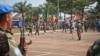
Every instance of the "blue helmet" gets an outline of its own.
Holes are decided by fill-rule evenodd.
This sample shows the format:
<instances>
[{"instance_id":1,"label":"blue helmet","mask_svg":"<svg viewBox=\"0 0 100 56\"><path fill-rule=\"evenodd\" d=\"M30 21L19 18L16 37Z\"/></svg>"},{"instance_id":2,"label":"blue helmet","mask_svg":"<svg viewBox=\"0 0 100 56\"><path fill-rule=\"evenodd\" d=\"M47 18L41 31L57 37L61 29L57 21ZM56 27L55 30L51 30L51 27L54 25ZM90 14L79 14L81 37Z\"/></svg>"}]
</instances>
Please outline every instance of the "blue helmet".
<instances>
[{"instance_id":1,"label":"blue helmet","mask_svg":"<svg viewBox=\"0 0 100 56\"><path fill-rule=\"evenodd\" d=\"M11 12L13 9L13 7L9 5L5 4L0 4L0 14L5 14Z\"/></svg>"}]
</instances>

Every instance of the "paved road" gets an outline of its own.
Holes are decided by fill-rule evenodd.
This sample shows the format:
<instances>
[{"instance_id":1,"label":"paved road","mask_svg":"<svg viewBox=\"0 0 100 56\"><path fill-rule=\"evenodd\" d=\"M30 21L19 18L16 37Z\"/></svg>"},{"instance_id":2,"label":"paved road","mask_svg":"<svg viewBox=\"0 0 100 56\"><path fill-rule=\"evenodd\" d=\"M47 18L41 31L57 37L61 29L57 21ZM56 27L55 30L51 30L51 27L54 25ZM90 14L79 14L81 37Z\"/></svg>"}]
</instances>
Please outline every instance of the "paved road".
<instances>
[{"instance_id":1,"label":"paved road","mask_svg":"<svg viewBox=\"0 0 100 56\"><path fill-rule=\"evenodd\" d=\"M45 34L42 33L42 31L40 35L35 35L33 34L32 36L28 36L26 33L26 36L25 36L27 40L31 40L30 39L33 41L32 45L29 46L29 50L28 51L27 56L86 56L86 52L90 45L92 45L92 44L95 40L100 38L100 33L96 32L88 31L90 32L83 32L82 35L82 40L81 41L77 41L77 36L75 31L74 30L73 37L74 38L72 41L72 34L68 33L70 32L68 30L67 33L63 33L60 31L56 31L58 32L49 32ZM15 36L17 42L19 42L19 35L15 35L17 34L13 35Z\"/></svg>"}]
</instances>

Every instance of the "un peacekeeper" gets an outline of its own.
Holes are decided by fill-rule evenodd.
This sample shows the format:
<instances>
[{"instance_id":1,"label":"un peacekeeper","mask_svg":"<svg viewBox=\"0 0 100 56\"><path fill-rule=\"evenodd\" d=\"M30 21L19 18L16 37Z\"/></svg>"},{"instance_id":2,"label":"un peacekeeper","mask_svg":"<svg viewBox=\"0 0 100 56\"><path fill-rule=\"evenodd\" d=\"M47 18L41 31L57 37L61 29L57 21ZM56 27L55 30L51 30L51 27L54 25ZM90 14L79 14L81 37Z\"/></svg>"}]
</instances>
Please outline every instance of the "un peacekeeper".
<instances>
[{"instance_id":1,"label":"un peacekeeper","mask_svg":"<svg viewBox=\"0 0 100 56\"><path fill-rule=\"evenodd\" d=\"M81 30L82 26L80 21L78 20L77 19L76 24L77 32L78 40L81 40Z\"/></svg>"},{"instance_id":2,"label":"un peacekeeper","mask_svg":"<svg viewBox=\"0 0 100 56\"><path fill-rule=\"evenodd\" d=\"M12 16L11 12L13 9L14 8L10 6L5 4L0 4L0 56L22 56L22 55L16 43L15 44L15 40L13 38L13 34L8 30L11 29L12 22L11 24L12 20ZM24 47L25 51L27 51L27 46Z\"/></svg>"}]
</instances>

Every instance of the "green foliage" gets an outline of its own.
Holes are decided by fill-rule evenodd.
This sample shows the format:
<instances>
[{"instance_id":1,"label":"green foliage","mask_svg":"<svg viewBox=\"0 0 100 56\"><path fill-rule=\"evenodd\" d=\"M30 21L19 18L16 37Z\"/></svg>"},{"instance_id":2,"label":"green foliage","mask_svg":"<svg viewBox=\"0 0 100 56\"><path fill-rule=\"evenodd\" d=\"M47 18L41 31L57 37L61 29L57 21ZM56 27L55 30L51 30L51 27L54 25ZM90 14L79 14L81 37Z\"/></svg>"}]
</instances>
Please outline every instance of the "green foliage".
<instances>
[{"instance_id":1,"label":"green foliage","mask_svg":"<svg viewBox=\"0 0 100 56\"><path fill-rule=\"evenodd\" d=\"M97 0L97 4L96 8L100 13L100 0Z\"/></svg>"},{"instance_id":2,"label":"green foliage","mask_svg":"<svg viewBox=\"0 0 100 56\"><path fill-rule=\"evenodd\" d=\"M66 13L70 13L76 10L82 11L83 7L84 9L85 4L85 0L46 0L46 1L51 3L56 6L57 6L57 2L59 1L59 7L61 12ZM72 10L72 11L71 12L71 10Z\"/></svg>"},{"instance_id":3,"label":"green foliage","mask_svg":"<svg viewBox=\"0 0 100 56\"><path fill-rule=\"evenodd\" d=\"M32 5L31 4L27 4L27 1L23 1L25 2L21 2L15 3L13 7L14 7L14 12L16 12L20 14L22 14L23 21L27 22L29 22L24 19L28 19L31 20L31 16L32 12L31 14Z\"/></svg>"},{"instance_id":4,"label":"green foliage","mask_svg":"<svg viewBox=\"0 0 100 56\"><path fill-rule=\"evenodd\" d=\"M14 7L14 12L23 13L24 13L30 9L31 8L31 4L27 4L27 1L23 2L21 2L15 3L13 7Z\"/></svg>"},{"instance_id":5,"label":"green foliage","mask_svg":"<svg viewBox=\"0 0 100 56\"><path fill-rule=\"evenodd\" d=\"M32 10L33 14L31 15L38 17L40 13L41 15L42 11L40 8L40 7L33 7Z\"/></svg>"},{"instance_id":6,"label":"green foliage","mask_svg":"<svg viewBox=\"0 0 100 56\"><path fill-rule=\"evenodd\" d=\"M57 8L51 3L45 3L44 6L40 6L40 7L42 11L43 19L46 23L48 20L48 16L51 15L51 16L56 14L57 12Z\"/></svg>"},{"instance_id":7,"label":"green foliage","mask_svg":"<svg viewBox=\"0 0 100 56\"><path fill-rule=\"evenodd\" d=\"M78 10L82 10L85 6L85 0L74 0L73 3L73 7L77 9Z\"/></svg>"}]
</instances>

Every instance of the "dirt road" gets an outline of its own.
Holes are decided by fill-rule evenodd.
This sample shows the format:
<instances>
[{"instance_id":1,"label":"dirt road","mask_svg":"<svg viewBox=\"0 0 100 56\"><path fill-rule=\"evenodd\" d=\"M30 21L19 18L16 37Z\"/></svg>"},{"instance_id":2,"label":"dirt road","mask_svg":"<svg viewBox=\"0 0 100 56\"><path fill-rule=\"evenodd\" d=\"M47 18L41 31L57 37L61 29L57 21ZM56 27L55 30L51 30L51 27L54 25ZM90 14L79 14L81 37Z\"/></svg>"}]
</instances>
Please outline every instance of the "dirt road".
<instances>
[{"instance_id":1,"label":"dirt road","mask_svg":"<svg viewBox=\"0 0 100 56\"><path fill-rule=\"evenodd\" d=\"M72 34L68 33L70 32L68 30L67 33L63 33L60 31L56 31L58 32L53 32L55 33L51 32L45 34L45 36L42 32L40 35L34 35L33 33L33 36L29 36L27 35L25 36L27 40L31 40L30 39L33 41L32 45L29 46L29 50L28 51L27 56L86 56L86 52L90 45L92 45L92 44L95 40L100 38L100 33L98 32L91 32L93 31L87 32L83 32L82 35L82 40L81 41L77 41L77 36L75 31L73 34L73 38L75 39L72 39ZM17 42L19 42L19 35L14 35L16 39Z\"/></svg>"}]
</instances>

